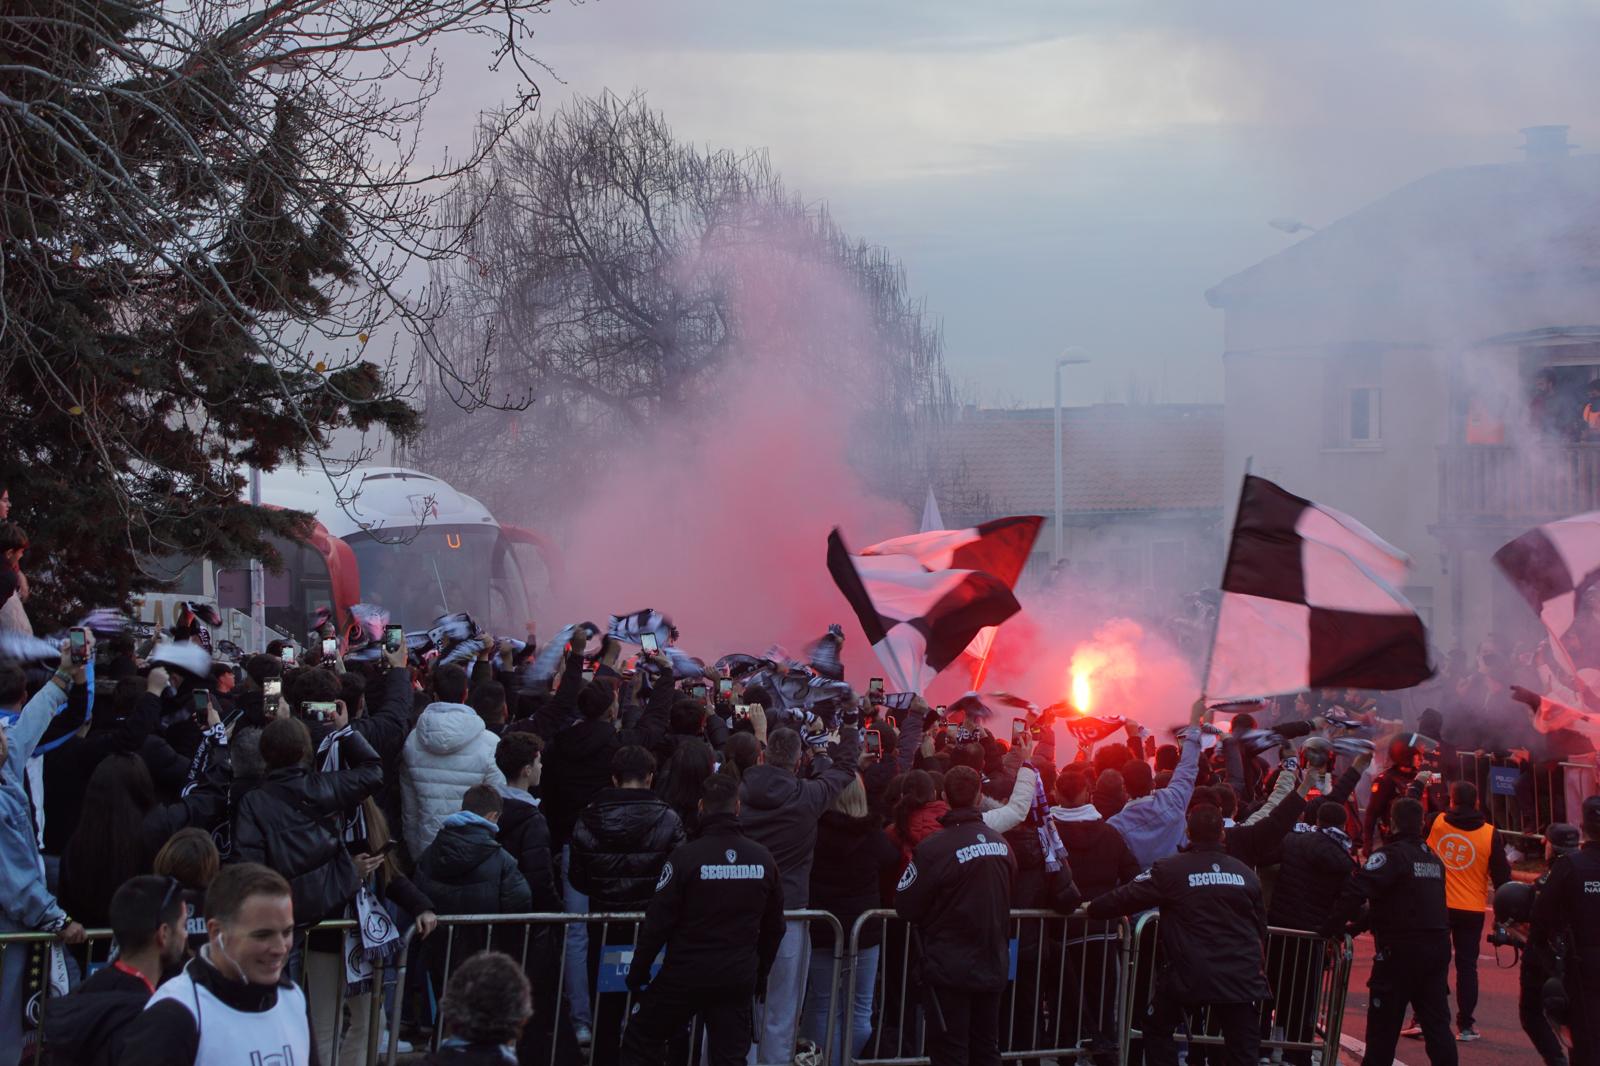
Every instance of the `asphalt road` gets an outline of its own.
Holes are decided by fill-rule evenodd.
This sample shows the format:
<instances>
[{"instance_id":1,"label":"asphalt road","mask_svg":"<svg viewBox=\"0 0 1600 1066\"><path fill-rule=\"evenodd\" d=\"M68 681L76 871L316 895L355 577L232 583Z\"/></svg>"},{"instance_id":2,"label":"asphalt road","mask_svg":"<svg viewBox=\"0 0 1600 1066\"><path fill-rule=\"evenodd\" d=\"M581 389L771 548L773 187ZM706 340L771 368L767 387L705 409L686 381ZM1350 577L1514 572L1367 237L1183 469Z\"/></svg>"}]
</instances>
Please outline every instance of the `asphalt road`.
<instances>
[{"instance_id":1,"label":"asphalt road","mask_svg":"<svg viewBox=\"0 0 1600 1066\"><path fill-rule=\"evenodd\" d=\"M1492 945L1481 943L1479 961L1479 1001L1476 1011L1476 1026L1484 1037L1476 1042L1456 1044L1462 1066L1495 1066L1500 1063L1537 1066L1539 1059L1521 1029L1517 1015L1518 971L1515 967L1501 968L1513 958L1509 949L1500 949L1501 958L1497 964ZM1358 1063L1365 1048L1364 1040L1368 999L1367 985L1374 947L1371 937L1364 934L1355 941L1356 957L1349 988L1343 1032L1343 1063ZM1422 1040L1401 1038L1394 1062L1408 1066L1421 1066L1429 1061ZM1451 983L1452 1030L1454 1034L1455 982L1452 966Z\"/></svg>"}]
</instances>

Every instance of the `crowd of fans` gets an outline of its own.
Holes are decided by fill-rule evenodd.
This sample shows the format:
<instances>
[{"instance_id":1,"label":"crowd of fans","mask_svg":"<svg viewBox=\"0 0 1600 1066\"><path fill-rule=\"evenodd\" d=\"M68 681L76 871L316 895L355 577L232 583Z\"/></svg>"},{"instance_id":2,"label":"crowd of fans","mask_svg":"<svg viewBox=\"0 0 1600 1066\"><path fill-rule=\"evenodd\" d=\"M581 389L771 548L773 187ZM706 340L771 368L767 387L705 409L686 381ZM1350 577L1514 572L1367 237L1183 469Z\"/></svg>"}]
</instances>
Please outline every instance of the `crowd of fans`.
<instances>
[{"instance_id":1,"label":"crowd of fans","mask_svg":"<svg viewBox=\"0 0 1600 1066\"><path fill-rule=\"evenodd\" d=\"M834 1000L835 1053L915 1054L920 1009L933 1062L998 1062L1004 988L1020 1021L1061 1002L1043 937L1019 936L1020 964L1008 958L1011 908L1045 908L1089 924L1158 906L1163 966L1143 1025L1149 1062L1176 1062L1173 1032L1204 1005L1233 1062L1255 1062L1262 1001L1307 996L1296 1039L1308 1039L1324 955L1295 958L1294 992L1284 991L1285 959L1267 957L1267 924L1333 936L1365 912L1391 950L1427 940L1408 973L1433 1062L1454 1061L1454 1039L1437 1024L1454 937L1459 1040L1473 1040L1476 958L1487 893L1509 878L1499 834L1485 824L1472 783L1458 780L1443 800L1426 763L1438 745L1410 734L1382 753L1364 738L1392 728L1361 694L1324 694L1236 712L1226 729L1198 702L1185 729L1159 736L1133 722L1028 715L1007 731L974 700L962 718L920 699L851 698L808 707L783 692L784 675L816 664L746 657L725 671L665 648L629 656L622 641L581 626L553 650L530 641L444 641L427 650L318 629L305 650L277 645L239 661L170 653L210 643L202 618L188 616L154 641L124 629L46 662L0 661L0 931L53 934L57 944L10 942L0 954L0 1066L16 1063L41 1033L58 1061L110 1064L367 1061L370 1032L444 1035L430 1062L648 1063L688 1050L690 1017L702 1020L708 1062L790 1062L805 1044L824 1045ZM1485 862L1464 875L1477 882L1395 920L1385 894L1433 890L1383 881L1387 848L1427 849L1438 829L1482 837ZM783 919L784 910L827 910L848 934L862 913L892 906L911 924L867 923L853 955L855 996L835 976L831 924ZM462 925L443 931L438 916L645 912L644 923ZM1079 1003L1098 1061L1113 1061L1119 1033L1107 1001ZM384 987L406 944L415 952L405 987ZM84 946L86 928L112 930L114 956ZM1113 947L1103 942L1080 957L1084 968L1105 964ZM1600 803L1581 820L1590 840L1600 839ZM546 651L556 664L547 681L529 667ZM1057 759L1057 732L1078 739L1071 757ZM601 978L622 958L622 986ZM1390 762L1369 788L1375 753Z\"/></svg>"}]
</instances>

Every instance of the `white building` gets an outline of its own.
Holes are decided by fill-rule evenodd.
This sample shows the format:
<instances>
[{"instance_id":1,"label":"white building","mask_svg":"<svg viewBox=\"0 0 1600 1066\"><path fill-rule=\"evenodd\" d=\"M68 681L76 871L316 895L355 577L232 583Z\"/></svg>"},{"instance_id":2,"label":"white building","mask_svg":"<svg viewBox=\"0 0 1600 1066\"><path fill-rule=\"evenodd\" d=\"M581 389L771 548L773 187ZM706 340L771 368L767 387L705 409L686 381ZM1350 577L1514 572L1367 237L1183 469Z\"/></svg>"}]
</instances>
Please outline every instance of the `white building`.
<instances>
[{"instance_id":1,"label":"white building","mask_svg":"<svg viewBox=\"0 0 1600 1066\"><path fill-rule=\"evenodd\" d=\"M1587 384L1600 377L1600 155L1573 156L1563 127L1528 128L1521 162L1445 169L1397 190L1214 287L1206 299L1225 313L1225 484L1236 486L1249 457L1257 472L1300 494L1348 511L1411 554L1417 567L1409 593L1433 628L1440 648L1471 647L1489 630L1525 639L1539 632L1532 613L1493 569L1489 556L1503 543L1539 521L1600 508L1600 433L1581 430ZM1541 375L1554 381L1554 399L1534 401Z\"/></svg>"}]
</instances>

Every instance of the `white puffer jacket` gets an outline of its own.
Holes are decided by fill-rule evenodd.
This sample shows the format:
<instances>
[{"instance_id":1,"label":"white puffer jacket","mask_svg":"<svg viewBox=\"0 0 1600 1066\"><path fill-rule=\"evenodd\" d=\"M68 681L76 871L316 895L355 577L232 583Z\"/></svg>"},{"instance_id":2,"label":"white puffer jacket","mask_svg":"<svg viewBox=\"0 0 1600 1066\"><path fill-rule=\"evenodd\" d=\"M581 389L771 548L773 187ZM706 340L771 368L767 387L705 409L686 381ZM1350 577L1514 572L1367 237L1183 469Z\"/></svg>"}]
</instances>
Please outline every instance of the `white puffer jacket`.
<instances>
[{"instance_id":1,"label":"white puffer jacket","mask_svg":"<svg viewBox=\"0 0 1600 1066\"><path fill-rule=\"evenodd\" d=\"M461 703L433 702L425 708L404 745L402 774L403 834L414 861L434 839L446 817L459 811L466 790L476 784L503 785L507 782L493 760L499 740L472 708Z\"/></svg>"}]
</instances>

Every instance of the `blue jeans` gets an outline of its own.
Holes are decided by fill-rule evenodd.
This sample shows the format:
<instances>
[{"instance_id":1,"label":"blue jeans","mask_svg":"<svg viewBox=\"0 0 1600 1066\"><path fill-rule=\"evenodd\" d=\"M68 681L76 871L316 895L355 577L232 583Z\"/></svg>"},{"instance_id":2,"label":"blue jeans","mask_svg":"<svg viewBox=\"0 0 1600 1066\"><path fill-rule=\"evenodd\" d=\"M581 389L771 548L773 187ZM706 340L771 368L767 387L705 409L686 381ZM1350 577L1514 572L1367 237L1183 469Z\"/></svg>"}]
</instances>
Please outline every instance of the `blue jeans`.
<instances>
[{"instance_id":1,"label":"blue jeans","mask_svg":"<svg viewBox=\"0 0 1600 1066\"><path fill-rule=\"evenodd\" d=\"M566 929L564 995L570 1008L573 1027L592 1027L591 1009L588 985L588 944L587 927L581 923L571 923ZM563 848L562 856L563 878L563 905L566 913L586 913L589 908L589 901L586 895L575 889L565 875L571 868L570 845Z\"/></svg>"},{"instance_id":2,"label":"blue jeans","mask_svg":"<svg viewBox=\"0 0 1600 1066\"><path fill-rule=\"evenodd\" d=\"M871 1018L880 946L860 949L856 962L856 984L853 1000L846 1002L851 964L848 958L842 960L838 988L838 1001L835 1005L835 1042L829 1062L837 1066L842 1063L844 1050L847 1046L852 1056L861 1053L871 1033ZM812 949L801 1029L802 1034L821 1048L825 1043L827 1021L826 1014L833 981L832 949Z\"/></svg>"},{"instance_id":3,"label":"blue jeans","mask_svg":"<svg viewBox=\"0 0 1600 1066\"><path fill-rule=\"evenodd\" d=\"M21 1057L24 1031L22 1018L23 998L23 981L28 953L27 945L16 944L0 950L0 1066L16 1066ZM9 923L0 921L0 931L18 931Z\"/></svg>"}]
</instances>

